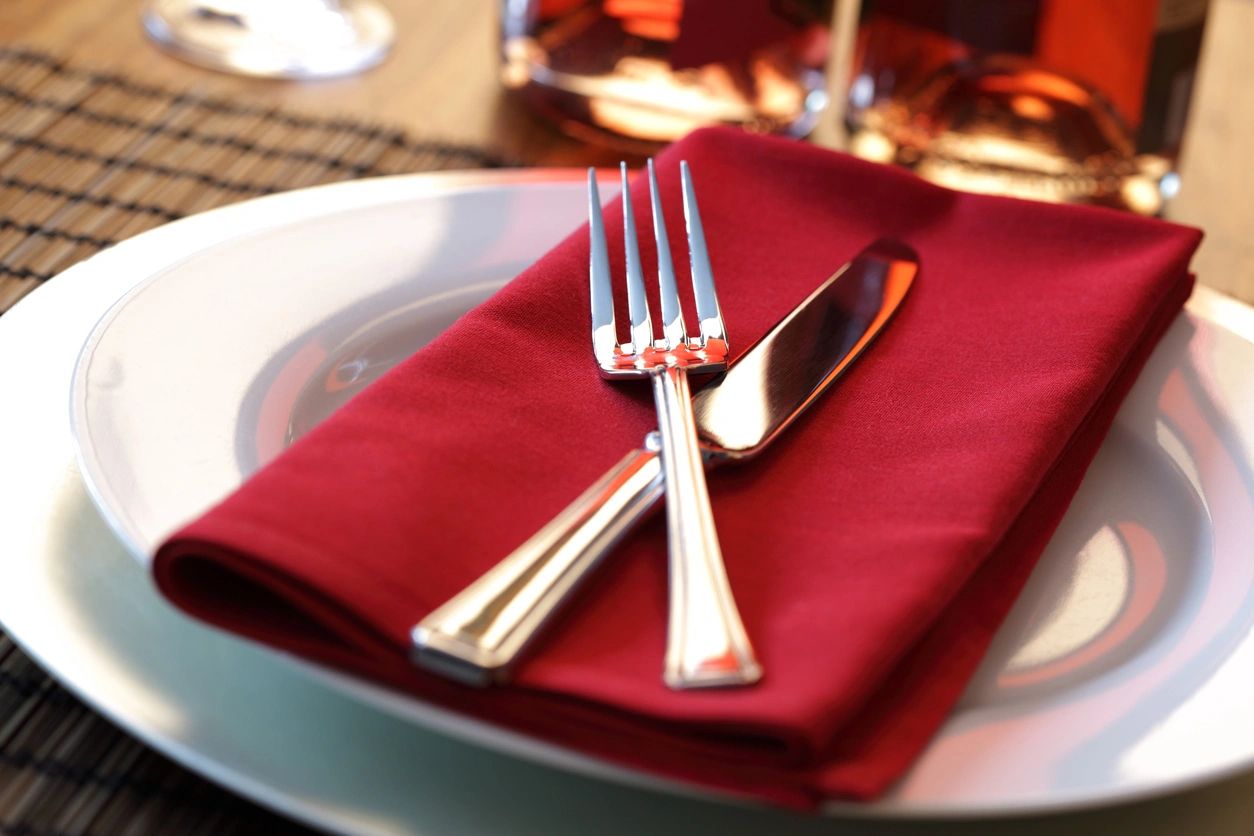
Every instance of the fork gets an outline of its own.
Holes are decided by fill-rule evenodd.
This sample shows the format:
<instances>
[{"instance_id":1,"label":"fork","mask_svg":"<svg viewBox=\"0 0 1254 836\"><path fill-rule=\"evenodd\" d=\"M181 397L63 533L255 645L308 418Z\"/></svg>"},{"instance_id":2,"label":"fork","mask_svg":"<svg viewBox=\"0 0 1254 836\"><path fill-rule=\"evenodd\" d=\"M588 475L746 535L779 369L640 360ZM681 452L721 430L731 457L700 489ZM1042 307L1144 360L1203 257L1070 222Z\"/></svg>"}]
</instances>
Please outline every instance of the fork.
<instances>
[{"instance_id":1,"label":"fork","mask_svg":"<svg viewBox=\"0 0 1254 836\"><path fill-rule=\"evenodd\" d=\"M590 287L593 351L604 378L650 378L659 424L661 458L666 490L670 602L664 681L672 688L732 686L755 683L762 674L732 596L715 527L697 435L687 374L724 371L729 350L688 162L681 162L682 195L699 332L691 339L684 324L653 161L647 164L657 261L662 335L655 335L647 301L625 163L620 163L630 341L620 344L616 329L609 260L595 170L589 168Z\"/></svg>"}]
</instances>

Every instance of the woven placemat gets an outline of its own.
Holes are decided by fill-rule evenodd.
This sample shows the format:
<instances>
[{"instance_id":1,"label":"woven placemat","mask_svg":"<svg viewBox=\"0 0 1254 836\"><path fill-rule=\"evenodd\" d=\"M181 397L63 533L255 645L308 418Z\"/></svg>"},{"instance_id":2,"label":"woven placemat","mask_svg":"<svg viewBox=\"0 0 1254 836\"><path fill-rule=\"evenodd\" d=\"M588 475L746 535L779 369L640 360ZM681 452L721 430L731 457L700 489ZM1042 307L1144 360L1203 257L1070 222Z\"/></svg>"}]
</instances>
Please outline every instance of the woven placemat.
<instances>
[{"instance_id":1,"label":"woven placemat","mask_svg":"<svg viewBox=\"0 0 1254 836\"><path fill-rule=\"evenodd\" d=\"M0 314L36 286L80 260L120 240L181 216L259 195L317 184L378 175L500 165L499 159L487 151L445 143L411 140L401 130L344 119L315 118L184 91L170 91L116 75L73 66L34 50L0 47Z\"/></svg>"},{"instance_id":2,"label":"woven placemat","mask_svg":"<svg viewBox=\"0 0 1254 836\"><path fill-rule=\"evenodd\" d=\"M474 148L410 139L401 131L354 121L317 118L205 96L192 91L171 91L123 77L71 65L36 50L0 47L0 314L44 281L113 243L184 215L271 192L374 175L500 165L495 155ZM82 834L169 834L298 833L304 830L202 780L124 734L56 684L0 632L0 834L12 836L78 836Z\"/></svg>"}]
</instances>

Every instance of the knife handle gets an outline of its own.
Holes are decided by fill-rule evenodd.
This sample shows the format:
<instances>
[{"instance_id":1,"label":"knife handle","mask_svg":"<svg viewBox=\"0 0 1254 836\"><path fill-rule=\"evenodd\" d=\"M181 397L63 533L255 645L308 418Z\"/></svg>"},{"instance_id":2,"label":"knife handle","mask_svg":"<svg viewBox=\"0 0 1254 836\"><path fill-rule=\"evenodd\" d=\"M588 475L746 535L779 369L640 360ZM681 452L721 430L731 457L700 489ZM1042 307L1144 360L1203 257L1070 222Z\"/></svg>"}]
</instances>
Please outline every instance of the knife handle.
<instances>
[{"instance_id":1,"label":"knife handle","mask_svg":"<svg viewBox=\"0 0 1254 836\"><path fill-rule=\"evenodd\" d=\"M506 680L514 662L577 586L588 576L607 552L658 502L663 493L662 469L657 452L648 448L632 451L541 530L460 593L429 614L411 630L411 660L425 669L470 684L482 686Z\"/></svg>"}]
</instances>

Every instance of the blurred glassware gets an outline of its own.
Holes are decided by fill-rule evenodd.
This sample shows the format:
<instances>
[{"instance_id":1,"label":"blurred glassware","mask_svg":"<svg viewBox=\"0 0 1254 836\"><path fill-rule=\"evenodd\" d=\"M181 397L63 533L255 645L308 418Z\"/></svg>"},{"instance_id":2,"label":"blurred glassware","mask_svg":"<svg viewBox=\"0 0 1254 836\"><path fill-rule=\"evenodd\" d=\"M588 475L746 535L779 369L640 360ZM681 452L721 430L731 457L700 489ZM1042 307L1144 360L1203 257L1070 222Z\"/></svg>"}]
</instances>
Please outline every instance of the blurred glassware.
<instances>
[{"instance_id":1,"label":"blurred glassware","mask_svg":"<svg viewBox=\"0 0 1254 836\"><path fill-rule=\"evenodd\" d=\"M828 102L825 75L834 0L501 0L502 82L573 136L635 151L648 151L699 126L721 123L742 126L750 130L799 136L809 133Z\"/></svg>"},{"instance_id":2,"label":"blurred glassware","mask_svg":"<svg viewBox=\"0 0 1254 836\"><path fill-rule=\"evenodd\" d=\"M1180 185L1176 169L1208 6L1207 0L869 0L863 0L845 118L850 150L865 158L908 166L926 178L956 188L1062 202L1096 203L1157 215Z\"/></svg>"},{"instance_id":3,"label":"blurred glassware","mask_svg":"<svg viewBox=\"0 0 1254 836\"><path fill-rule=\"evenodd\" d=\"M307 79L344 75L365 70L383 61L394 40L394 28L391 16L378 0L148 0L141 15L144 28L153 40L180 59L216 70L260 77Z\"/></svg>"}]
</instances>

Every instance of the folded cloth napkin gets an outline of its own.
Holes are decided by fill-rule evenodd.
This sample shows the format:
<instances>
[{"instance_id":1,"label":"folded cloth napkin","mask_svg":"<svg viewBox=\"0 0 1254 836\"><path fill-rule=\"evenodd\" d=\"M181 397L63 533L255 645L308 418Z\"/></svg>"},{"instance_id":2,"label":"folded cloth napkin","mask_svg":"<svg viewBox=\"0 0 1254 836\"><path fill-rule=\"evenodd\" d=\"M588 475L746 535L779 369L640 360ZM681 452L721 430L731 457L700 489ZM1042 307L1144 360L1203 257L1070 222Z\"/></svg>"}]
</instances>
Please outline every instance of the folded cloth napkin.
<instances>
[{"instance_id":1,"label":"folded cloth napkin","mask_svg":"<svg viewBox=\"0 0 1254 836\"><path fill-rule=\"evenodd\" d=\"M1108 210L1050 205L948 191L898 171L799 143L710 128L695 133L660 154L657 169L677 270L686 264L677 164L690 161L733 351L743 350L867 243L882 236L900 237L920 253L922 270L897 317L851 371L757 461L711 474L713 507L735 596L766 675L756 688L671 692L660 680L666 620L666 546L660 515L628 539L505 687L480 691L421 672L407 661L410 627L526 539L656 426L648 384L603 381L591 356L587 294L588 232L582 228L425 348L398 366L158 549L153 569L160 588L174 603L208 622L455 709L608 760L747 796L803 807L827 797L873 798L904 772L952 707L1060 518L1137 372L1191 290L1188 261L1200 239L1198 231ZM606 214L612 265L623 264L618 201ZM642 230L647 230L647 185L638 178L632 188ZM641 247L647 276L656 261L651 246Z\"/></svg>"}]
</instances>

